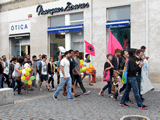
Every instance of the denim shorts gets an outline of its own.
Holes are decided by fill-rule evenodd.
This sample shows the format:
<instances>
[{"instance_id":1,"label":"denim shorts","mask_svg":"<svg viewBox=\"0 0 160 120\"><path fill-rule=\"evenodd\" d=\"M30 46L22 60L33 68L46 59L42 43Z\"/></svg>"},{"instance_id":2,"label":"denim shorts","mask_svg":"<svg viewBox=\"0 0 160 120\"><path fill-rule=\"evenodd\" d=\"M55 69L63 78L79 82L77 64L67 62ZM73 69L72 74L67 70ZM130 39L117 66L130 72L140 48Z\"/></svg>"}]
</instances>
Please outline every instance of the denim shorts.
<instances>
[{"instance_id":1,"label":"denim shorts","mask_svg":"<svg viewBox=\"0 0 160 120\"><path fill-rule=\"evenodd\" d=\"M40 76L42 83L44 79L46 82L48 79L48 75L41 75L41 78Z\"/></svg>"}]
</instances>

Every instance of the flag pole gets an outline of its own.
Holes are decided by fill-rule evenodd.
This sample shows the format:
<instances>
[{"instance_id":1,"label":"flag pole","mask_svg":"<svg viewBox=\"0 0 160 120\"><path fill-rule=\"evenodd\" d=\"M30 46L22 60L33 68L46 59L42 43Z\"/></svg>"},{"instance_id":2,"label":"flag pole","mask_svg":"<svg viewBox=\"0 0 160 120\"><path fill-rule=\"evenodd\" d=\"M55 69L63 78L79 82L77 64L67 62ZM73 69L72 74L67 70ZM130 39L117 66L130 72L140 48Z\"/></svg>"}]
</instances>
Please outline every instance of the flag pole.
<instances>
[{"instance_id":1,"label":"flag pole","mask_svg":"<svg viewBox=\"0 0 160 120\"><path fill-rule=\"evenodd\" d=\"M103 55L104 55L105 58L106 56L103 52L102 54L102 50L101 52L94 44L94 47ZM107 63L108 61L110 65L113 66L111 62L107 59Z\"/></svg>"}]
</instances>

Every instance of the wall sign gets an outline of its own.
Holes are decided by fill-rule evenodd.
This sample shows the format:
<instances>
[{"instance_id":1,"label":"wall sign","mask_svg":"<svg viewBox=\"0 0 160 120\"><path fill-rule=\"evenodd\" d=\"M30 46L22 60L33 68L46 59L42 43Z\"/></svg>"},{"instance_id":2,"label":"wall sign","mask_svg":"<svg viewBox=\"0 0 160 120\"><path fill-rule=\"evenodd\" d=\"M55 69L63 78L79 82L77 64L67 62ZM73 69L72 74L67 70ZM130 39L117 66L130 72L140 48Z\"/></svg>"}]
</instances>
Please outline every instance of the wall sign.
<instances>
[{"instance_id":1,"label":"wall sign","mask_svg":"<svg viewBox=\"0 0 160 120\"><path fill-rule=\"evenodd\" d=\"M44 15L49 14L53 15L55 13L67 11L78 9L88 8L89 7L89 3L88 2L86 3L81 3L74 5L73 6L71 2L67 2L67 6L65 8L61 7L49 9L43 10L43 6L42 5L38 5L36 9L36 11L38 14L39 15Z\"/></svg>"},{"instance_id":2,"label":"wall sign","mask_svg":"<svg viewBox=\"0 0 160 120\"><path fill-rule=\"evenodd\" d=\"M30 31L30 21L21 21L19 22L9 23L9 34L16 34L25 33L29 33Z\"/></svg>"}]
</instances>

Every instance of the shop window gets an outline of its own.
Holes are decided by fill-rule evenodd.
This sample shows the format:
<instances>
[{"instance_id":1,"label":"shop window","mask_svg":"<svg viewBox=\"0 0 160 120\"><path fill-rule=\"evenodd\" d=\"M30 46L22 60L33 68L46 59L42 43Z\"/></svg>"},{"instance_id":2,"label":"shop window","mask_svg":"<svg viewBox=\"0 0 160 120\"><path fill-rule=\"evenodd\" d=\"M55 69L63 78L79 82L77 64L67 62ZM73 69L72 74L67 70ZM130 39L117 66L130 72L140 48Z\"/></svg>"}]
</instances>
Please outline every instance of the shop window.
<instances>
[{"instance_id":1,"label":"shop window","mask_svg":"<svg viewBox=\"0 0 160 120\"><path fill-rule=\"evenodd\" d=\"M108 20L117 20L130 19L130 6L122 6L124 7L119 7L109 8L107 9L108 13L108 15L107 16Z\"/></svg>"},{"instance_id":2,"label":"shop window","mask_svg":"<svg viewBox=\"0 0 160 120\"><path fill-rule=\"evenodd\" d=\"M56 33L54 34L50 34L50 56L54 58L54 61L57 61L58 59L58 55L59 55L58 51L58 47L61 46L63 46L65 49L65 33Z\"/></svg>"},{"instance_id":3,"label":"shop window","mask_svg":"<svg viewBox=\"0 0 160 120\"><path fill-rule=\"evenodd\" d=\"M60 16L55 16L50 18L50 27L56 27L61 26L65 26L65 15L58 15Z\"/></svg>"},{"instance_id":4,"label":"shop window","mask_svg":"<svg viewBox=\"0 0 160 120\"><path fill-rule=\"evenodd\" d=\"M81 13L76 13L70 14L70 21L72 21L83 20L84 19L83 12L79 12Z\"/></svg>"}]
</instances>

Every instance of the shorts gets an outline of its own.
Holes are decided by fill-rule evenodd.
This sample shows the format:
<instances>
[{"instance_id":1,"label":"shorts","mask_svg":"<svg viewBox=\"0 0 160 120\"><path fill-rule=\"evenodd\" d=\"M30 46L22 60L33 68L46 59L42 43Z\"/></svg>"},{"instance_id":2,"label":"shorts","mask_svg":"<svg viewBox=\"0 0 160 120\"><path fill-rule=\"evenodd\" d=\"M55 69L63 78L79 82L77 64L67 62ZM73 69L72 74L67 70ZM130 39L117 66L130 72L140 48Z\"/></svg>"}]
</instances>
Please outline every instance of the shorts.
<instances>
[{"instance_id":1,"label":"shorts","mask_svg":"<svg viewBox=\"0 0 160 120\"><path fill-rule=\"evenodd\" d=\"M43 82L43 80L47 81L48 79L48 75L41 75L40 78L41 82Z\"/></svg>"}]
</instances>

